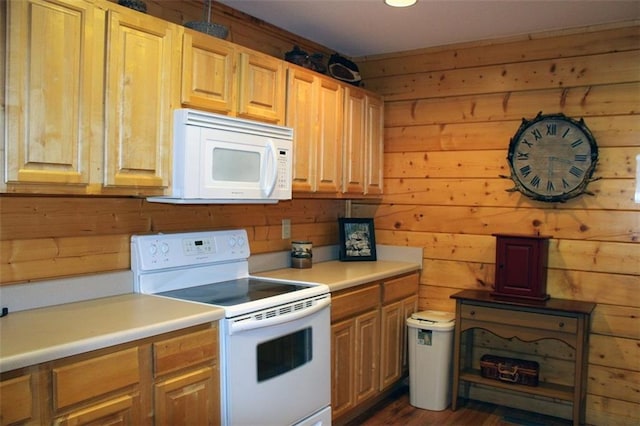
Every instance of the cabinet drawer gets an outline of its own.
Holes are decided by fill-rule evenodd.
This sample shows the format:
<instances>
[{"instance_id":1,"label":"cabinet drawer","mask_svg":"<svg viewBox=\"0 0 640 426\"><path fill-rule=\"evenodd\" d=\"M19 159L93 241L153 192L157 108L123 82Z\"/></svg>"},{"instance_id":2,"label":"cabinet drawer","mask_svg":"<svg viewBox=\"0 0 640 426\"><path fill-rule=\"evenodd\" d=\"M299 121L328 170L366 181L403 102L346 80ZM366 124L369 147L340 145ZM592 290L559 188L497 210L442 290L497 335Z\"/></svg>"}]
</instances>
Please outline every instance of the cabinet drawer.
<instances>
[{"instance_id":1,"label":"cabinet drawer","mask_svg":"<svg viewBox=\"0 0 640 426\"><path fill-rule=\"evenodd\" d=\"M155 377L216 359L218 355L218 329L217 324L212 328L164 340L153 344L154 372Z\"/></svg>"},{"instance_id":2,"label":"cabinet drawer","mask_svg":"<svg viewBox=\"0 0 640 426\"><path fill-rule=\"evenodd\" d=\"M52 369L54 396L54 407L58 409L119 389L136 384L140 381L139 372L139 357L137 348L132 348L91 359Z\"/></svg>"},{"instance_id":3,"label":"cabinet drawer","mask_svg":"<svg viewBox=\"0 0 640 426\"><path fill-rule=\"evenodd\" d=\"M331 322L339 321L344 318L352 316L358 313L378 308L380 299L380 287L378 283L357 288L353 290L351 289L340 291L336 295L332 295L331 306Z\"/></svg>"},{"instance_id":4,"label":"cabinet drawer","mask_svg":"<svg viewBox=\"0 0 640 426\"><path fill-rule=\"evenodd\" d=\"M409 275L389 280L383 283L383 297L382 302L385 304L408 296L417 295L419 283L418 274Z\"/></svg>"},{"instance_id":5,"label":"cabinet drawer","mask_svg":"<svg viewBox=\"0 0 640 426\"><path fill-rule=\"evenodd\" d=\"M514 312L514 310L499 309L482 306L466 304L462 304L461 309L461 318L495 323L514 326L550 330L575 334L577 331L577 318L520 311Z\"/></svg>"}]
</instances>

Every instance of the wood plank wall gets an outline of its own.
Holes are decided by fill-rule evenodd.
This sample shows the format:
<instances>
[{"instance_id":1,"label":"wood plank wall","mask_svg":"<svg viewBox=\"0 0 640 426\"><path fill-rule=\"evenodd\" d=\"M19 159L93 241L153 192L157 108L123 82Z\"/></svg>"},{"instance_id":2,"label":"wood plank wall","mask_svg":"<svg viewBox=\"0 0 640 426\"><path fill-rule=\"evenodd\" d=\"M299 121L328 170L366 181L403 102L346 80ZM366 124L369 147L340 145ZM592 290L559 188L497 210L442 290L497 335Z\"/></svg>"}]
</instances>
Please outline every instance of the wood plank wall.
<instances>
[{"instance_id":1,"label":"wood plank wall","mask_svg":"<svg viewBox=\"0 0 640 426\"><path fill-rule=\"evenodd\" d=\"M353 216L374 218L378 243L422 247L424 251L419 308L454 311L451 294L462 289L492 289L495 271L495 233L543 234L553 236L549 253L548 290L552 297L598 302L591 324L587 423L601 425L628 425L640 423L640 204L634 203L635 158L640 151L640 29L637 22L625 24L406 52L357 60L367 88L385 96L385 195L380 203L353 202ZM601 157L594 176L601 178L587 187L595 196L586 195L563 204L537 203L515 192L506 192L514 183L499 176L510 174L506 158L509 141L523 118L532 118L540 111L584 118L597 140ZM548 376L562 375L561 364L573 354L563 354L543 344L535 344L535 354ZM504 349L489 336L481 340L486 347ZM509 348L513 351L531 352L521 344ZM523 404L545 405L528 399ZM560 408L555 413L561 415L568 410Z\"/></svg>"}]
</instances>

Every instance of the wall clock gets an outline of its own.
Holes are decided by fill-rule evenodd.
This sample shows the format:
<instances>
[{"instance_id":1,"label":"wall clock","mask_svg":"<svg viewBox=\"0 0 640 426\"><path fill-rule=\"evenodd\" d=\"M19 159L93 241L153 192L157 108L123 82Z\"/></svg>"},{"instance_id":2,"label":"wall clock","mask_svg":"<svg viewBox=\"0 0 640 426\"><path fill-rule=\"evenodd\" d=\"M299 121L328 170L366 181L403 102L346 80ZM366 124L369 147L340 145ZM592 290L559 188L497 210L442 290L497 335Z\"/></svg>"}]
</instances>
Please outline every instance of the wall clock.
<instances>
[{"instance_id":1,"label":"wall clock","mask_svg":"<svg viewBox=\"0 0 640 426\"><path fill-rule=\"evenodd\" d=\"M540 112L533 120L524 119L510 142L507 159L511 170L511 178L516 186L508 191L518 191L535 200L547 202L563 202L584 193L595 195L585 189L592 180L598 158L598 148L594 138L582 119L578 121L559 113L544 115Z\"/></svg>"}]
</instances>

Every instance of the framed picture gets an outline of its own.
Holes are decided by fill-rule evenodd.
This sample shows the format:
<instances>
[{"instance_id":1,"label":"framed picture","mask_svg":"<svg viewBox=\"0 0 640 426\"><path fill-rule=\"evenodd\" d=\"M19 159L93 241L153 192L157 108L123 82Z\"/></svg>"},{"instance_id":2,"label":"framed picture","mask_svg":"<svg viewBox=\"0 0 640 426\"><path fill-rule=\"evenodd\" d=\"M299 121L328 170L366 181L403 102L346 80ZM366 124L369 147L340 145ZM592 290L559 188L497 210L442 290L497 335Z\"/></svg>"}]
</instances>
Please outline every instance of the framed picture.
<instances>
[{"instance_id":1,"label":"framed picture","mask_svg":"<svg viewBox=\"0 0 640 426\"><path fill-rule=\"evenodd\" d=\"M376 252L375 233L373 219L369 218L339 218L340 245L340 253L339 257L341 261L376 261Z\"/></svg>"}]
</instances>

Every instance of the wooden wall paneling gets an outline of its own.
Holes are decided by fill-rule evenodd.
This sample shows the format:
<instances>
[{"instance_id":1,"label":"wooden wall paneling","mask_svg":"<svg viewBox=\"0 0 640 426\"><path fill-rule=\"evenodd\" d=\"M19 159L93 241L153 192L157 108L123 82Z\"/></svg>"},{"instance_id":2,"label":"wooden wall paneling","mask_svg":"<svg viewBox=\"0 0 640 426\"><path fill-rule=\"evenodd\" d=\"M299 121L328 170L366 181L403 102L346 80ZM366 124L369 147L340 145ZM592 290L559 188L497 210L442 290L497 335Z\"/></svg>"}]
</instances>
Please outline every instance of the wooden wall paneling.
<instances>
[{"instance_id":1,"label":"wooden wall paneling","mask_svg":"<svg viewBox=\"0 0 640 426\"><path fill-rule=\"evenodd\" d=\"M290 250L290 239L281 240L281 222L284 217L292 220L292 238L312 240L316 246L338 244L337 219L344 214L344 200L292 200L273 205L176 205L149 203L141 199L94 197L29 197L2 195L0 202L0 285L59 277L130 269L130 238L132 234L155 232L180 232L236 228L245 228L248 233L251 250L253 254Z\"/></svg>"},{"instance_id":2,"label":"wooden wall paneling","mask_svg":"<svg viewBox=\"0 0 640 426\"><path fill-rule=\"evenodd\" d=\"M385 78L382 84L369 83L368 88L384 96L386 101L433 97L487 94L502 92L516 92L526 90L531 91L556 87L567 88L637 82L637 64L640 60L640 51L631 50L605 54L513 63L490 65L479 68L453 69L401 75Z\"/></svg>"},{"instance_id":3,"label":"wooden wall paneling","mask_svg":"<svg viewBox=\"0 0 640 426\"><path fill-rule=\"evenodd\" d=\"M591 394L587 394L586 412L586 417L590 424L599 425L609 425L614 424L618 426L637 426L639 414L638 409L638 404L628 402L617 399Z\"/></svg>"},{"instance_id":4,"label":"wooden wall paneling","mask_svg":"<svg viewBox=\"0 0 640 426\"><path fill-rule=\"evenodd\" d=\"M495 276L495 232L553 235L549 251L548 290L552 297L598 302L592 321L587 424L637 424L640 419L640 403L637 399L639 329L637 321L640 298L636 288L640 274L640 204L634 203L635 157L640 146L637 135L640 130L637 107L640 102L640 74L636 73L640 62L640 27L638 22L434 48L363 58L359 66L368 87L385 95L385 194L380 202L353 201L352 217L375 217L377 243L422 247L424 259L419 292L419 309L455 310L450 295L462 289L492 289ZM599 163L588 190L594 192L557 205L533 201L516 192L505 192L514 185L499 176L510 174L505 158L509 142L523 118L532 118L540 111L546 113L559 112L578 118L583 117L595 136L600 149ZM571 380L562 369L561 357L554 353L548 360L551 369L546 372L561 381ZM472 385L472 395L500 403L506 396ZM546 404L507 395L509 400L519 400L526 409L544 410ZM526 353L519 346L506 348L493 338L485 340L487 350L496 345L501 350ZM546 351L547 342L538 342L536 354Z\"/></svg>"},{"instance_id":5,"label":"wooden wall paneling","mask_svg":"<svg viewBox=\"0 0 640 426\"><path fill-rule=\"evenodd\" d=\"M467 123L463 122L446 123L409 126L387 127L385 131L385 144L384 148L386 153L449 151L490 150L502 150L506 152L509 142L521 124L521 119L514 120ZM591 116L584 120L597 141L599 147L634 147L637 143L637 134L640 130L640 121L637 115L617 115L603 117Z\"/></svg>"},{"instance_id":6,"label":"wooden wall paneling","mask_svg":"<svg viewBox=\"0 0 640 426\"><path fill-rule=\"evenodd\" d=\"M360 204L353 204L353 217L376 217L376 228L418 231L482 234L507 233L518 233L533 234L538 232L558 238L568 238L624 242L640 242L640 230L638 226L638 213L631 211L611 211L599 210L595 211L542 209L514 209L507 207L432 206L410 205L384 205L376 206Z\"/></svg>"},{"instance_id":7,"label":"wooden wall paneling","mask_svg":"<svg viewBox=\"0 0 640 426\"><path fill-rule=\"evenodd\" d=\"M637 50L640 39L640 28L629 23L619 23L601 27L600 31L587 32L583 29L572 29L553 32L517 36L510 39L476 41L458 45L427 48L354 59L358 61L360 72L365 82L369 84L372 80L391 76L429 71L479 67L500 63L511 63L606 53L620 51ZM548 41L553 37L552 44Z\"/></svg>"},{"instance_id":8,"label":"wooden wall paneling","mask_svg":"<svg viewBox=\"0 0 640 426\"><path fill-rule=\"evenodd\" d=\"M385 126L389 127L458 122L479 122L501 120L517 120L523 118L533 118L540 111L546 113L561 112L569 116L586 118L601 115L622 115L633 114L637 111L638 94L640 90L640 83L625 83L623 84L544 89L533 91L509 92L481 95L464 95L449 97L443 102L443 98L422 98L385 103Z\"/></svg>"}]
</instances>

